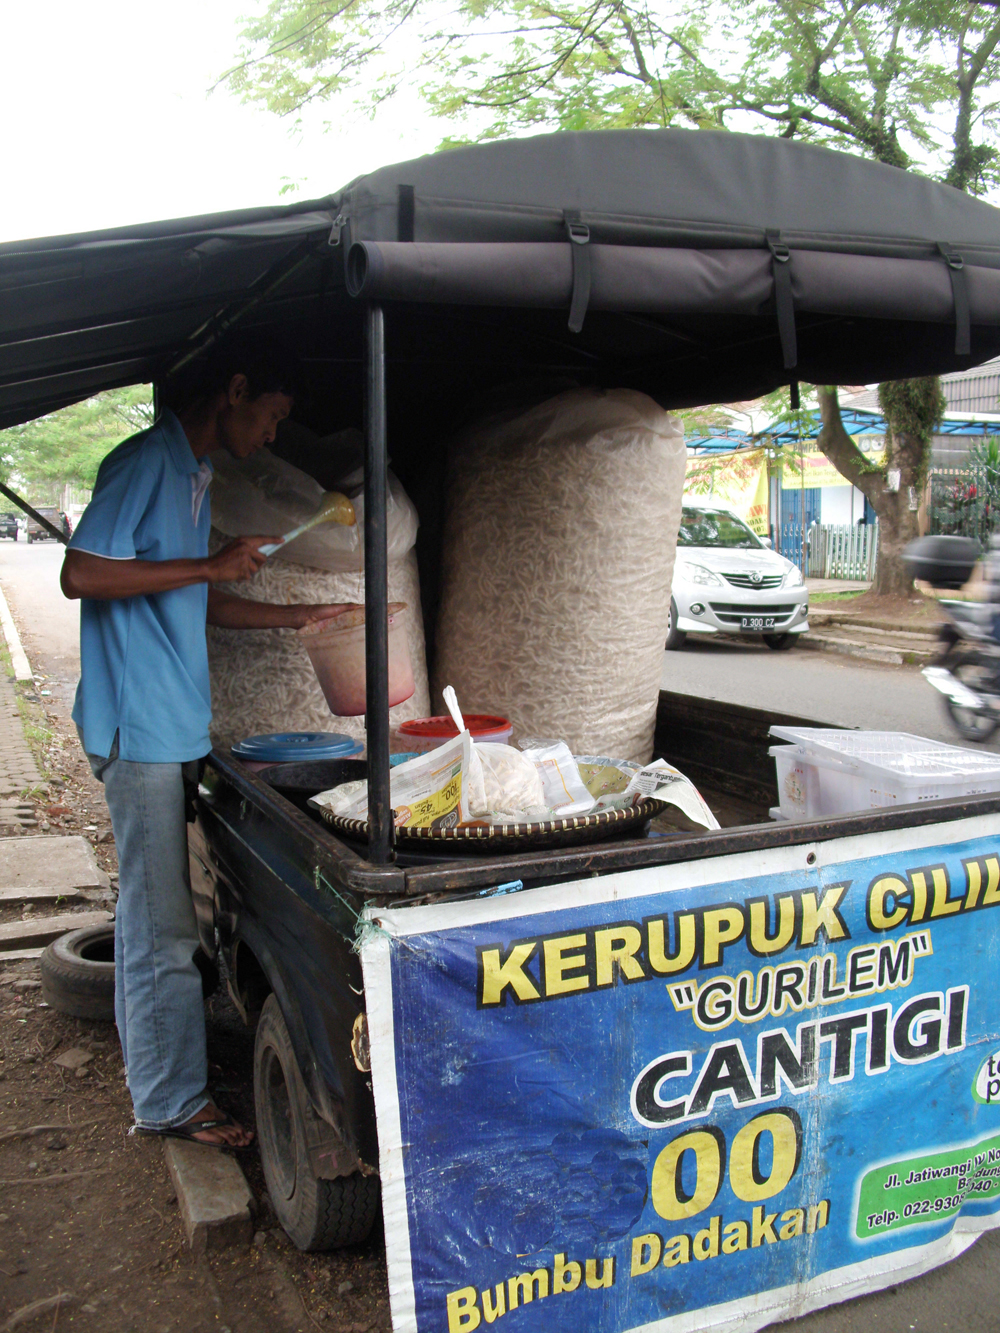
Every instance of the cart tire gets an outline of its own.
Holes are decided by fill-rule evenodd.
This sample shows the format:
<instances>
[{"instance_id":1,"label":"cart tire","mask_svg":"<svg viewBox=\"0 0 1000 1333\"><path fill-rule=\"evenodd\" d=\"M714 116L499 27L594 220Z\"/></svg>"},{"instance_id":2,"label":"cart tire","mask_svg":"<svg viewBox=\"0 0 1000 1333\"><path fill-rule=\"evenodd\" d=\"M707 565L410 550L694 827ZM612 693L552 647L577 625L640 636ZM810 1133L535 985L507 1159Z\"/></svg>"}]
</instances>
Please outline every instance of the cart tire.
<instances>
[{"instance_id":1,"label":"cart tire","mask_svg":"<svg viewBox=\"0 0 1000 1333\"><path fill-rule=\"evenodd\" d=\"M686 632L679 631L676 627L677 617L677 610L675 600L671 598L669 613L668 629L665 644L665 650L677 650L682 647L687 637Z\"/></svg>"},{"instance_id":2,"label":"cart tire","mask_svg":"<svg viewBox=\"0 0 1000 1333\"><path fill-rule=\"evenodd\" d=\"M70 932L56 939L45 948L39 962L43 997L52 1009L74 1017L114 1023L115 968L114 963L114 927L111 923Z\"/></svg>"},{"instance_id":3,"label":"cart tire","mask_svg":"<svg viewBox=\"0 0 1000 1333\"><path fill-rule=\"evenodd\" d=\"M288 1030L273 992L263 1005L257 1028L254 1061L254 1090L258 1138L263 1169L272 1206L282 1227L294 1244L302 1251L322 1251L362 1242L367 1238L375 1221L379 1203L379 1181L377 1175L354 1174L332 1180L316 1179L309 1163L305 1129L309 1117L315 1117L300 1074Z\"/></svg>"},{"instance_id":4,"label":"cart tire","mask_svg":"<svg viewBox=\"0 0 1000 1333\"><path fill-rule=\"evenodd\" d=\"M789 633L774 635L764 635L764 641L769 648L777 651L790 649L794 646L797 636Z\"/></svg>"}]
</instances>

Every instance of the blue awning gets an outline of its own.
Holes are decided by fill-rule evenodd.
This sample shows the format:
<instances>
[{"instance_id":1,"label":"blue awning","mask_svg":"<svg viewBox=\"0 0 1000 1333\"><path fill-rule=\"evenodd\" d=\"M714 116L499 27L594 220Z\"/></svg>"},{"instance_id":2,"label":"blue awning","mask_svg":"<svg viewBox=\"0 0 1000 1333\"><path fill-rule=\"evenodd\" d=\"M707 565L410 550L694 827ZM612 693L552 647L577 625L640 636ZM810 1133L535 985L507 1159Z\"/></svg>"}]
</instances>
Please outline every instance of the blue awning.
<instances>
[{"instance_id":1,"label":"blue awning","mask_svg":"<svg viewBox=\"0 0 1000 1333\"><path fill-rule=\"evenodd\" d=\"M799 441L819 438L822 427L820 414L818 410L802 414L802 426L780 421L776 422L747 439L754 445L766 444L779 447L789 443L797 445ZM953 414L945 417L935 432L935 436L957 436L976 437L1000 434L1000 414L983 414L975 416L963 414ZM845 431L851 436L884 436L886 432L886 420L878 413L842 408L841 416Z\"/></svg>"}]
</instances>

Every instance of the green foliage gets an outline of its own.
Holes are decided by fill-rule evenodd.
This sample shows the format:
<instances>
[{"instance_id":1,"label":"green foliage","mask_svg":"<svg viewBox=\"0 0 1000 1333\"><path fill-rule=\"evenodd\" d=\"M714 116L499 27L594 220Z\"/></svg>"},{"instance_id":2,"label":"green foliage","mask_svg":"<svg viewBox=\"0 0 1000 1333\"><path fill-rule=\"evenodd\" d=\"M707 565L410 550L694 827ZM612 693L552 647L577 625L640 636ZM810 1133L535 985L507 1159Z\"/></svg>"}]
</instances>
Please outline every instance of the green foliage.
<instances>
[{"instance_id":1,"label":"green foliage","mask_svg":"<svg viewBox=\"0 0 1000 1333\"><path fill-rule=\"evenodd\" d=\"M924 444L929 444L947 409L947 403L937 377L924 377L915 379L891 381L881 384L878 391L880 408L893 434L910 436Z\"/></svg>"},{"instance_id":2,"label":"green foliage","mask_svg":"<svg viewBox=\"0 0 1000 1333\"><path fill-rule=\"evenodd\" d=\"M911 23L912 5L900 0L869 4L868 0L755 0L740 7L748 22L749 52L735 93L740 107L769 122L786 137L796 137L841 149L858 150L880 161L906 169L912 162L901 140L906 139L929 154L937 147L929 125L935 108L948 98L947 73L938 58L931 58L929 37Z\"/></svg>"},{"instance_id":3,"label":"green foliage","mask_svg":"<svg viewBox=\"0 0 1000 1333\"><path fill-rule=\"evenodd\" d=\"M886 465L902 469L906 485L922 493L930 464L932 439L948 406L937 376L886 382L878 385L879 404L887 425L886 444Z\"/></svg>"},{"instance_id":4,"label":"green foliage","mask_svg":"<svg viewBox=\"0 0 1000 1333\"><path fill-rule=\"evenodd\" d=\"M308 104L360 89L362 105L373 110L405 81L417 85L435 114L472 120L479 140L503 137L527 128L586 129L681 124L723 128L720 92L693 55L701 47L714 5L708 0L682 0L668 16L632 0L595 0L591 4L536 3L531 0L460 0L454 12L431 0L350 0L332 9L314 0L270 0L264 11L244 24L237 66L224 77L243 97L284 116L295 116Z\"/></svg>"},{"instance_id":5,"label":"green foliage","mask_svg":"<svg viewBox=\"0 0 1000 1333\"><path fill-rule=\"evenodd\" d=\"M971 448L964 468L958 476L937 475L932 478L931 517L931 531L945 534L975 537L985 546L990 538L1000 527L1000 443L994 436L977 442Z\"/></svg>"},{"instance_id":6,"label":"green foliage","mask_svg":"<svg viewBox=\"0 0 1000 1333\"><path fill-rule=\"evenodd\" d=\"M433 113L467 122L472 140L488 140L539 129L572 130L677 126L758 129L864 154L902 168L918 167L974 194L1000 181L1000 167L992 140L998 109L989 92L1000 80L1000 6L989 0L699 0L589 0L460 0L449 8L435 0L348 0L331 7L317 0L268 0L263 10L243 21L237 65L222 77L246 100L293 119L310 103L353 97L370 113L405 84L418 88ZM452 136L444 147L469 141Z\"/></svg>"},{"instance_id":7,"label":"green foliage","mask_svg":"<svg viewBox=\"0 0 1000 1333\"><path fill-rule=\"evenodd\" d=\"M88 488L93 486L100 463L108 452L123 439L152 424L152 405L150 387L139 385L106 392L38 419L0 432L0 475L13 486L19 486L41 502L55 503L63 486L67 484Z\"/></svg>"}]
</instances>

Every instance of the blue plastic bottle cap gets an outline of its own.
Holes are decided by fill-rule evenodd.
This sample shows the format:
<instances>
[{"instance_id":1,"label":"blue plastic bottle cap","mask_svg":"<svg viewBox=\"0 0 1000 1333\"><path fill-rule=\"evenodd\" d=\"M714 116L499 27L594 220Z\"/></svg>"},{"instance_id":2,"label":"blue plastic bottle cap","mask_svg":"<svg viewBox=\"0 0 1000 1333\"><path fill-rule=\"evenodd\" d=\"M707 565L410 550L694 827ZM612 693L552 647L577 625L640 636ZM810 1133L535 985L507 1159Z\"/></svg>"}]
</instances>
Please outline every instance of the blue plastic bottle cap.
<instances>
[{"instance_id":1,"label":"blue plastic bottle cap","mask_svg":"<svg viewBox=\"0 0 1000 1333\"><path fill-rule=\"evenodd\" d=\"M260 735L244 739L231 747L232 755L258 763L278 763L347 758L363 753L363 744L354 738L341 733L321 732L292 732Z\"/></svg>"}]
</instances>

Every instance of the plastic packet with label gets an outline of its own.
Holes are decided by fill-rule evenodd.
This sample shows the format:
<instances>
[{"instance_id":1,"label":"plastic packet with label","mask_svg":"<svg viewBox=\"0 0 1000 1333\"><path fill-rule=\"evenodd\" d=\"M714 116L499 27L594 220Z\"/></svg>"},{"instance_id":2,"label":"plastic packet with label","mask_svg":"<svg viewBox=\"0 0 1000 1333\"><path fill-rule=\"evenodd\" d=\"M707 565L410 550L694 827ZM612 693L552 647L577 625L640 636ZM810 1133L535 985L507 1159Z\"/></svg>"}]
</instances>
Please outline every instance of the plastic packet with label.
<instances>
[{"instance_id":1,"label":"plastic packet with label","mask_svg":"<svg viewBox=\"0 0 1000 1333\"><path fill-rule=\"evenodd\" d=\"M545 802L555 818L563 818L590 812L594 808L595 799L585 785L576 760L565 742L558 741L535 745L529 748L522 743L521 753L532 762L540 778Z\"/></svg>"},{"instance_id":2,"label":"plastic packet with label","mask_svg":"<svg viewBox=\"0 0 1000 1333\"><path fill-rule=\"evenodd\" d=\"M390 796L396 827L450 828L467 821L470 816L468 782L472 750L471 735L465 731L443 745L393 768L390 777ZM318 794L309 801L316 808L327 809L342 817L366 820L368 815L367 782L350 782Z\"/></svg>"}]
</instances>

